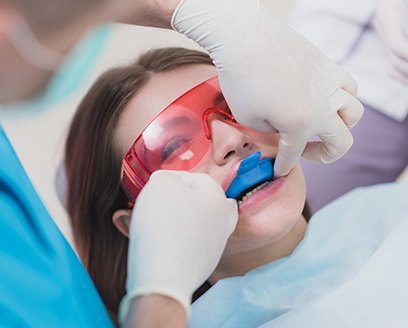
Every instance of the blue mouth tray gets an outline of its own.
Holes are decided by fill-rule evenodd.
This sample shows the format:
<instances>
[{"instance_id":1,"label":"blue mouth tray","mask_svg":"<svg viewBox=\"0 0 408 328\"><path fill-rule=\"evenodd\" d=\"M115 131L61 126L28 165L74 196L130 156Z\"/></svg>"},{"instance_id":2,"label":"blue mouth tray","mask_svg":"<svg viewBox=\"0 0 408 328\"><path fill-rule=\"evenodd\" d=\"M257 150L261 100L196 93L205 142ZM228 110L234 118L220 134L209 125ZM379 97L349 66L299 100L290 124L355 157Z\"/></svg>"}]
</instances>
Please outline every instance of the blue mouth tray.
<instances>
[{"instance_id":1,"label":"blue mouth tray","mask_svg":"<svg viewBox=\"0 0 408 328\"><path fill-rule=\"evenodd\" d=\"M242 161L238 170L236 178L232 182L226 192L226 197L237 199L241 193L255 185L260 184L271 179L273 176L273 158L267 158L261 159L261 152L257 152L252 154L247 157Z\"/></svg>"}]
</instances>

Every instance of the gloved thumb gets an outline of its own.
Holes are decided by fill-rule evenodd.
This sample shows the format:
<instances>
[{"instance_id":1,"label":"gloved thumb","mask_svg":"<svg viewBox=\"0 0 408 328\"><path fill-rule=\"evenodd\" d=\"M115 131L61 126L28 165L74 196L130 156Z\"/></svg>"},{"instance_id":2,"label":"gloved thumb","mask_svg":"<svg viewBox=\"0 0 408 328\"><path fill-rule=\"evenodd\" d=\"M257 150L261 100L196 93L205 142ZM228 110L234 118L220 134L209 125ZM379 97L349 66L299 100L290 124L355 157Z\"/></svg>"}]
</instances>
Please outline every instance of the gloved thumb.
<instances>
[{"instance_id":1,"label":"gloved thumb","mask_svg":"<svg viewBox=\"0 0 408 328\"><path fill-rule=\"evenodd\" d=\"M160 170L153 172L149 179L150 181L154 181L160 179L172 179L173 182L180 182L187 187L191 188L193 184L197 178L195 174L184 171L174 170Z\"/></svg>"},{"instance_id":2,"label":"gloved thumb","mask_svg":"<svg viewBox=\"0 0 408 328\"><path fill-rule=\"evenodd\" d=\"M239 217L238 210L237 201L234 199L229 198L227 199L229 212L228 218L229 224L229 234L232 234L238 222L238 215Z\"/></svg>"},{"instance_id":3,"label":"gloved thumb","mask_svg":"<svg viewBox=\"0 0 408 328\"><path fill-rule=\"evenodd\" d=\"M292 133L293 134L285 133L281 133L278 149L278 153L275 162L274 167L275 177L281 177L287 175L294 166L296 165L304 150L307 142L307 138L304 135Z\"/></svg>"},{"instance_id":4,"label":"gloved thumb","mask_svg":"<svg viewBox=\"0 0 408 328\"><path fill-rule=\"evenodd\" d=\"M201 173L194 173L185 171L167 170L158 170L151 175L150 180L163 179L163 177L170 177L170 178L180 182L187 187L194 190L209 190L213 191L216 190L220 191L224 193L221 187L212 177L207 174Z\"/></svg>"},{"instance_id":5,"label":"gloved thumb","mask_svg":"<svg viewBox=\"0 0 408 328\"><path fill-rule=\"evenodd\" d=\"M183 172L183 173L180 177L180 181L181 181L190 188L194 190L207 191L216 191L224 193L221 187L210 175L202 173L197 173Z\"/></svg>"}]
</instances>

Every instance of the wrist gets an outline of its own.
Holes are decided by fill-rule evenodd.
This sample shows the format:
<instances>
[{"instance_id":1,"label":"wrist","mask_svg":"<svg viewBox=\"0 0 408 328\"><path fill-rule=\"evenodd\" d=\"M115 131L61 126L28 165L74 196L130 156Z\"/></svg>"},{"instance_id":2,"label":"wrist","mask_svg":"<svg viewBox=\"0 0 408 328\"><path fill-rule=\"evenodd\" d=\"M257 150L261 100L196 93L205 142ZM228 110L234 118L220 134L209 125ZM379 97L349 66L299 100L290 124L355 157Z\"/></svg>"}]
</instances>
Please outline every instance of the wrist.
<instances>
[{"instance_id":1,"label":"wrist","mask_svg":"<svg viewBox=\"0 0 408 328\"><path fill-rule=\"evenodd\" d=\"M145 19L141 23L140 25L150 26L155 27L171 29L171 21L173 14L176 9L178 5L182 0L148 0L146 3L145 9L143 10Z\"/></svg>"},{"instance_id":2,"label":"wrist","mask_svg":"<svg viewBox=\"0 0 408 328\"><path fill-rule=\"evenodd\" d=\"M171 29L171 19L174 12L181 0L138 0L140 1L130 0L119 1L113 0L108 0L103 11L106 20L113 21L121 23L152 27L165 28Z\"/></svg>"},{"instance_id":3,"label":"wrist","mask_svg":"<svg viewBox=\"0 0 408 328\"><path fill-rule=\"evenodd\" d=\"M187 315L182 305L177 301L164 295L152 294L151 295L139 296L132 300L129 306L129 310L125 319L125 326L148 327L187 327Z\"/></svg>"},{"instance_id":4,"label":"wrist","mask_svg":"<svg viewBox=\"0 0 408 328\"><path fill-rule=\"evenodd\" d=\"M159 303L163 305L176 303L183 311L185 317L189 317L192 295L183 293L173 288L158 287L158 286L153 287L141 286L137 287L129 290L125 296L122 300L120 304L119 311L119 319L121 323L124 323L126 319L132 311L131 307L134 302L141 299L146 300L159 299L163 300Z\"/></svg>"}]
</instances>

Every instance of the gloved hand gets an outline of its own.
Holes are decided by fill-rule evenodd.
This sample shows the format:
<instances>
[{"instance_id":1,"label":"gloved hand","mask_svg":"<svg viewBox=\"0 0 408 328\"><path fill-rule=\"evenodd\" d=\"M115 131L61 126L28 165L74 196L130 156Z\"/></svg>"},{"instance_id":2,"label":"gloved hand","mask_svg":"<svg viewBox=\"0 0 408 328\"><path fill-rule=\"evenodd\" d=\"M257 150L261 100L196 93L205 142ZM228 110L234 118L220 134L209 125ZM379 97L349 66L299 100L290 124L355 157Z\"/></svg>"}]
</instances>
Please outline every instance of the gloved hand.
<instances>
[{"instance_id":1,"label":"gloved hand","mask_svg":"<svg viewBox=\"0 0 408 328\"><path fill-rule=\"evenodd\" d=\"M222 90L237 121L244 125L263 131L279 131L281 135L278 154L275 163L276 176L286 175L294 166L302 154L307 158L326 163L339 159L351 146L353 141L349 128L355 125L362 116L363 108L354 96L357 88L355 82L346 72L320 52L316 47L282 22L267 8L265 0L182 0L173 15L172 24L174 29L186 35L198 43L209 52L218 70ZM307 143L310 137L317 134L323 142Z\"/></svg>"},{"instance_id":2,"label":"gloved hand","mask_svg":"<svg viewBox=\"0 0 408 328\"><path fill-rule=\"evenodd\" d=\"M188 313L193 292L207 279L214 270L220 259L228 239L235 228L238 217L236 201L231 199L227 199L221 186L206 174L197 174L178 171L157 171L151 176L149 181L139 195L133 211L129 237L128 264L128 270L126 286L127 294L122 302L120 310L120 316L122 323L125 318L131 301L135 296L150 294L159 294L171 297L179 301L185 308Z\"/></svg>"},{"instance_id":3,"label":"gloved hand","mask_svg":"<svg viewBox=\"0 0 408 328\"><path fill-rule=\"evenodd\" d=\"M375 28L383 44L388 60L388 68L390 75L408 85L408 0L405 4L403 0L378 0L374 22Z\"/></svg>"}]
</instances>

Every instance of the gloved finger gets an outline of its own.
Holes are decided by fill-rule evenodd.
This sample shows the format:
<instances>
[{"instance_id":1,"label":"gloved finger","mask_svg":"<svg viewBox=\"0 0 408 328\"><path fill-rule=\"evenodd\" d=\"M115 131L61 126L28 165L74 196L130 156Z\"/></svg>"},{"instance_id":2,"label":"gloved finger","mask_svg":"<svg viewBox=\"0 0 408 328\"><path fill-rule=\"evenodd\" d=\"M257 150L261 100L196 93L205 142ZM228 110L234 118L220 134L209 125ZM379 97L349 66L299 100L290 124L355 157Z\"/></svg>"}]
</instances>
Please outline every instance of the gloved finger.
<instances>
[{"instance_id":1,"label":"gloved finger","mask_svg":"<svg viewBox=\"0 0 408 328\"><path fill-rule=\"evenodd\" d=\"M399 45L395 48L394 53L402 59L402 60L407 61L408 61L408 35Z\"/></svg>"},{"instance_id":2,"label":"gloved finger","mask_svg":"<svg viewBox=\"0 0 408 328\"><path fill-rule=\"evenodd\" d=\"M273 127L269 121L264 119L260 120L253 120L255 119L250 120L246 119L247 120L242 120L237 118L237 122L242 125L251 129L266 133L276 133L279 131ZM233 110L231 108L232 113L234 114Z\"/></svg>"},{"instance_id":3,"label":"gloved finger","mask_svg":"<svg viewBox=\"0 0 408 328\"><path fill-rule=\"evenodd\" d=\"M394 46L392 50L394 54L404 61L408 61L408 34L405 38L405 36L401 36L398 43Z\"/></svg>"},{"instance_id":4,"label":"gloved finger","mask_svg":"<svg viewBox=\"0 0 408 328\"><path fill-rule=\"evenodd\" d=\"M297 163L303 152L307 142L307 137L301 133L297 134L281 133L279 144L278 152L275 160L274 169L274 173L276 177L281 177L287 175L291 170Z\"/></svg>"},{"instance_id":5,"label":"gloved finger","mask_svg":"<svg viewBox=\"0 0 408 328\"><path fill-rule=\"evenodd\" d=\"M326 131L318 134L321 141L314 141L308 143L303 153L303 157L310 160L327 164L336 160L343 156L351 147L353 143L353 138L349 130L340 117L336 115L336 117L329 124Z\"/></svg>"},{"instance_id":6,"label":"gloved finger","mask_svg":"<svg viewBox=\"0 0 408 328\"><path fill-rule=\"evenodd\" d=\"M341 88L345 90L352 95L355 96L357 93L358 86L356 82L352 76L346 71L341 67L339 66L338 70L338 74L339 80L338 82Z\"/></svg>"},{"instance_id":7,"label":"gloved finger","mask_svg":"<svg viewBox=\"0 0 408 328\"><path fill-rule=\"evenodd\" d=\"M356 125L362 117L364 112L364 108L360 101L359 101L353 96L346 91L342 89L338 89L333 95L330 100L330 104L332 108L336 110L343 121L347 126L350 129Z\"/></svg>"},{"instance_id":8,"label":"gloved finger","mask_svg":"<svg viewBox=\"0 0 408 328\"><path fill-rule=\"evenodd\" d=\"M390 59L392 66L393 66L404 75L408 75L408 53L407 55L407 59L404 59L402 58L398 55L394 53L391 53L390 55Z\"/></svg>"},{"instance_id":9,"label":"gloved finger","mask_svg":"<svg viewBox=\"0 0 408 328\"><path fill-rule=\"evenodd\" d=\"M185 181L186 183L188 182L191 189L195 190L199 190L205 192L217 193L226 197L224 191L219 183L209 175L208 174L200 173L191 173Z\"/></svg>"},{"instance_id":10,"label":"gloved finger","mask_svg":"<svg viewBox=\"0 0 408 328\"><path fill-rule=\"evenodd\" d=\"M400 24L396 22L396 23L388 25L388 34L384 36L388 38L388 42L391 52L399 56L403 59L408 60L408 38L405 33L404 28L405 24Z\"/></svg>"},{"instance_id":11,"label":"gloved finger","mask_svg":"<svg viewBox=\"0 0 408 328\"><path fill-rule=\"evenodd\" d=\"M178 178L179 181L189 188L195 190L201 190L203 191L210 190L214 192L221 190L224 195L223 191L221 187L212 177L207 174L203 173L196 173L184 171L165 171L169 173L168 174Z\"/></svg>"},{"instance_id":12,"label":"gloved finger","mask_svg":"<svg viewBox=\"0 0 408 328\"><path fill-rule=\"evenodd\" d=\"M235 229L238 222L238 216L239 218L237 201L234 199L227 199L229 210L228 220L229 222L229 234L232 234Z\"/></svg>"},{"instance_id":13,"label":"gloved finger","mask_svg":"<svg viewBox=\"0 0 408 328\"><path fill-rule=\"evenodd\" d=\"M159 180L164 179L171 178L171 179L175 178L179 180L184 175L185 171L169 170L158 170L154 172L153 172L149 178L149 181Z\"/></svg>"},{"instance_id":14,"label":"gloved finger","mask_svg":"<svg viewBox=\"0 0 408 328\"><path fill-rule=\"evenodd\" d=\"M403 83L408 85L408 76L399 71L398 69L393 66L390 66L388 69L389 74L394 78L398 80Z\"/></svg>"},{"instance_id":15,"label":"gloved finger","mask_svg":"<svg viewBox=\"0 0 408 328\"><path fill-rule=\"evenodd\" d=\"M149 182L153 182L158 183L162 186L169 186L176 187L176 185L182 186L187 188L194 189L194 184L197 179L203 178L204 174L185 172L187 171L169 170L160 170L153 172L149 179Z\"/></svg>"},{"instance_id":16,"label":"gloved finger","mask_svg":"<svg viewBox=\"0 0 408 328\"><path fill-rule=\"evenodd\" d=\"M232 198L227 198L227 201L231 206L236 208L237 203L236 199Z\"/></svg>"}]
</instances>

